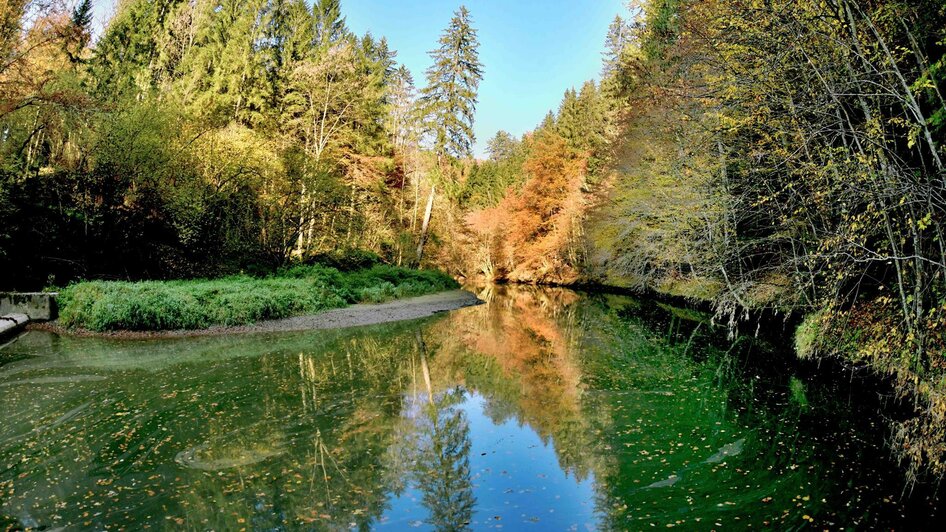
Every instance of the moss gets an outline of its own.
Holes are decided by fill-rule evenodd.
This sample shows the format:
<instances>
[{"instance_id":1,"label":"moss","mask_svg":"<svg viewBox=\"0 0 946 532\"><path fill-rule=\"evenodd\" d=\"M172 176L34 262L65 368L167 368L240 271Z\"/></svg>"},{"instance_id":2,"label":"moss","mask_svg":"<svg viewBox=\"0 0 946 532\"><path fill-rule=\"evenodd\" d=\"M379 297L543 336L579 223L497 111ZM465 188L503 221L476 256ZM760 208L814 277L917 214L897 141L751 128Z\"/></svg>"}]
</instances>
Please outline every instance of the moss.
<instances>
[{"instance_id":1,"label":"moss","mask_svg":"<svg viewBox=\"0 0 946 532\"><path fill-rule=\"evenodd\" d=\"M724 286L715 280L698 277L688 277L684 278L677 278L667 279L661 282L658 287L658 291L673 296L702 301L712 301L716 299L723 290Z\"/></svg>"},{"instance_id":2,"label":"moss","mask_svg":"<svg viewBox=\"0 0 946 532\"><path fill-rule=\"evenodd\" d=\"M817 355L822 341L822 326L824 319L824 312L816 312L818 313L809 314L798 327L795 334L795 347L796 353L800 358L809 359Z\"/></svg>"},{"instance_id":3,"label":"moss","mask_svg":"<svg viewBox=\"0 0 946 532\"><path fill-rule=\"evenodd\" d=\"M805 409L809 406L809 402L807 398L807 392L805 383L796 377L792 376L790 380L789 385L790 396L794 404L800 408Z\"/></svg>"}]
</instances>

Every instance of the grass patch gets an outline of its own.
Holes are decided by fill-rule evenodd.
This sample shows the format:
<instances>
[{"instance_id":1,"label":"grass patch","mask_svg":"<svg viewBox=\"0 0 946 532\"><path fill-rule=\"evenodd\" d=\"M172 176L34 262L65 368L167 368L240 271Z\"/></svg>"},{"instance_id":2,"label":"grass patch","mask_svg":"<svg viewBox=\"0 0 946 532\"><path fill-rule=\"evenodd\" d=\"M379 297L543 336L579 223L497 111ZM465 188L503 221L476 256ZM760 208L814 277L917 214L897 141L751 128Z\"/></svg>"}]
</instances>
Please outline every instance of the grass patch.
<instances>
[{"instance_id":1,"label":"grass patch","mask_svg":"<svg viewBox=\"0 0 946 532\"><path fill-rule=\"evenodd\" d=\"M794 339L796 355L802 359L812 359L817 355L820 348L820 344L824 341L823 334L823 324L826 318L826 313L822 311L807 315L796 330Z\"/></svg>"},{"instance_id":2,"label":"grass patch","mask_svg":"<svg viewBox=\"0 0 946 532\"><path fill-rule=\"evenodd\" d=\"M383 265L347 272L319 265L294 267L263 278L241 275L212 280L113 282L94 281L72 284L59 293L60 323L67 328L80 328L98 332L124 330L133 331L192 330L218 325L230 326L251 324L260 321L314 313L364 302L375 303L458 288L456 281L440 271L419 271Z\"/></svg>"}]
</instances>

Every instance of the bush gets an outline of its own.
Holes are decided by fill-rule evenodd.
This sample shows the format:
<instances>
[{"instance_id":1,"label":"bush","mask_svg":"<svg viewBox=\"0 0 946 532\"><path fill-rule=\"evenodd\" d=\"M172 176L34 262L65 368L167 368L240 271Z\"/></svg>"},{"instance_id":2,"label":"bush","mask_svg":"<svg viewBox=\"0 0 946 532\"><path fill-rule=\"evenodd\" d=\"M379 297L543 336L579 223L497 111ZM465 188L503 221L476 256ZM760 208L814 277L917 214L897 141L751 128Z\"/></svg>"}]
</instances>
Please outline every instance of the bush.
<instances>
[{"instance_id":1,"label":"bush","mask_svg":"<svg viewBox=\"0 0 946 532\"><path fill-rule=\"evenodd\" d=\"M370 268L383 262L382 258L377 254L370 251L358 249L349 249L317 254L305 262L309 265L319 265L336 269L343 272L351 272Z\"/></svg>"},{"instance_id":2,"label":"bush","mask_svg":"<svg viewBox=\"0 0 946 532\"><path fill-rule=\"evenodd\" d=\"M807 315L796 331L795 336L795 348L797 356L803 359L810 359L818 354L819 345L822 340L822 323L826 317L823 311Z\"/></svg>"},{"instance_id":3,"label":"bush","mask_svg":"<svg viewBox=\"0 0 946 532\"><path fill-rule=\"evenodd\" d=\"M143 331L184 329L191 330L218 325L231 326L318 312L362 302L376 303L457 288L458 284L446 274L436 271L418 271L379 264L367 269L346 273L323 265L297 266L266 278L236 276L213 280L125 282L84 282L71 285L60 293L60 321L65 327L86 329L99 332L120 330Z\"/></svg>"}]
</instances>

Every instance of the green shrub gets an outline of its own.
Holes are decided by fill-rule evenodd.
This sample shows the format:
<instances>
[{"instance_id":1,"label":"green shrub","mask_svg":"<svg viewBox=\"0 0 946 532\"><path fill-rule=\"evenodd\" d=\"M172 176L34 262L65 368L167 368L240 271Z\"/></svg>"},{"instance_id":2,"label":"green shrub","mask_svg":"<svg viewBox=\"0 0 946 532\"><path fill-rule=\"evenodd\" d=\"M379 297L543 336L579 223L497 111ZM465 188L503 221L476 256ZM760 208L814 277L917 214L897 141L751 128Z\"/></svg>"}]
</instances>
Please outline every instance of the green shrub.
<instances>
[{"instance_id":1,"label":"green shrub","mask_svg":"<svg viewBox=\"0 0 946 532\"><path fill-rule=\"evenodd\" d=\"M346 273L320 264L292 267L269 277L236 276L212 280L124 282L85 282L74 284L61 291L59 299L61 324L70 328L82 328L98 332L120 330L141 331L182 329L191 330L218 325L243 325L260 321L309 314L362 302L377 303L399 298L427 294L459 287L455 280L439 271L418 271L378 264L366 269Z\"/></svg>"},{"instance_id":2,"label":"green shrub","mask_svg":"<svg viewBox=\"0 0 946 532\"><path fill-rule=\"evenodd\" d=\"M810 359L817 355L821 340L822 328L822 323L824 316L824 312L818 312L806 316L796 331L795 336L795 344L796 354L803 359Z\"/></svg>"},{"instance_id":3,"label":"green shrub","mask_svg":"<svg viewBox=\"0 0 946 532\"><path fill-rule=\"evenodd\" d=\"M306 262L310 265L319 265L336 269L343 272L348 272L357 271L369 268L382 263L382 258L376 253L369 251L357 249L348 249L316 254Z\"/></svg>"}]
</instances>

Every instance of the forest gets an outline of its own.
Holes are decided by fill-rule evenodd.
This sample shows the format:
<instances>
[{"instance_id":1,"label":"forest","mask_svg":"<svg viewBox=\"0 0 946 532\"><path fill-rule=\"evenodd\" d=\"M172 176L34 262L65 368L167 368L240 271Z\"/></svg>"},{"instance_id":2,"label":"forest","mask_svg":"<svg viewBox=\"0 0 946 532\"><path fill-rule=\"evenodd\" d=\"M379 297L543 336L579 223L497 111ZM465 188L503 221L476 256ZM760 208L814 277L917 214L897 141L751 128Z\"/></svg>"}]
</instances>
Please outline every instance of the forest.
<instances>
[{"instance_id":1,"label":"forest","mask_svg":"<svg viewBox=\"0 0 946 532\"><path fill-rule=\"evenodd\" d=\"M293 267L358 262L405 267L436 267L463 281L615 287L689 299L713 309L716 322L751 335L766 314L797 326L796 349L802 357L839 356L891 377L916 410L895 432L896 448L914 473L946 474L946 150L946 6L939 0L654 0L631 2L605 35L582 36L606 44L600 76L565 92L559 107L521 138L500 130L488 143L488 158L472 156L478 87L490 69L480 61L475 14L461 6L430 48L430 67L417 81L385 38L349 31L340 0L122 0L100 35L93 35L90 1L8 0L0 12L0 289L37 290L84 280L151 281L270 275Z\"/></svg>"}]
</instances>

